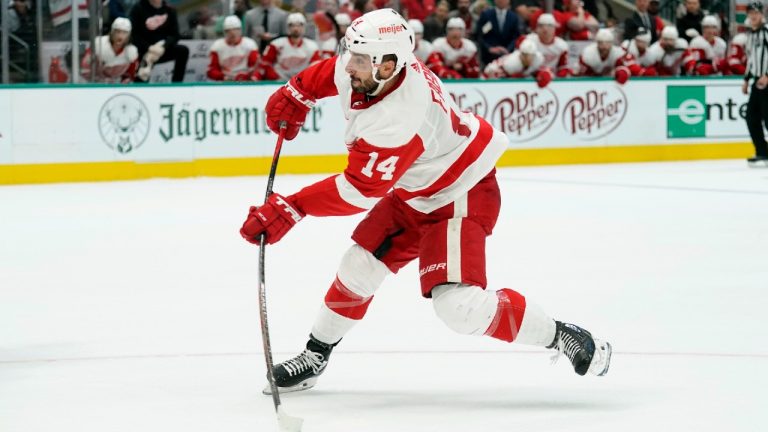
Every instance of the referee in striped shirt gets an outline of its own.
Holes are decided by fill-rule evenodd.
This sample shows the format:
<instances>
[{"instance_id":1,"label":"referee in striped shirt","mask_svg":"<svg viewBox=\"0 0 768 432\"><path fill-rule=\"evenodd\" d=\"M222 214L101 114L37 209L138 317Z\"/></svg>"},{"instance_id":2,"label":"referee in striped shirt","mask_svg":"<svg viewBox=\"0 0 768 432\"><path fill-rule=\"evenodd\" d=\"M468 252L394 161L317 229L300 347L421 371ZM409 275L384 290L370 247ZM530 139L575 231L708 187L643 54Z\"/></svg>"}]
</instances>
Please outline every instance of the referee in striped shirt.
<instances>
[{"instance_id":1,"label":"referee in striped shirt","mask_svg":"<svg viewBox=\"0 0 768 432\"><path fill-rule=\"evenodd\" d=\"M748 94L750 82L752 82L751 91L748 101L746 115L747 126L756 152L755 157L749 158L748 162L751 167L763 165L768 167L768 146L763 129L763 122L768 128L768 28L763 13L763 5L757 1L749 4L747 9L748 13L748 22L751 28L748 32L748 42L746 47L748 59L742 90L744 94Z\"/></svg>"}]
</instances>

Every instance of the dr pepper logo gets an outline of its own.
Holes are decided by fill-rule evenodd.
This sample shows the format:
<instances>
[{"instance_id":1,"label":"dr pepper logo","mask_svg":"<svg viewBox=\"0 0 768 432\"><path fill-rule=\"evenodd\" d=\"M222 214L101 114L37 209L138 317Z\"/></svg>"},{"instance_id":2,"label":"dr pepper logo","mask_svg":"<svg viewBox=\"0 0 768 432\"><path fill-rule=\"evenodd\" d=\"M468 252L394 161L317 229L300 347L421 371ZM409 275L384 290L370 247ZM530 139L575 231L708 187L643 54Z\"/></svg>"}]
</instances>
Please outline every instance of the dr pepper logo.
<instances>
[{"instance_id":1,"label":"dr pepper logo","mask_svg":"<svg viewBox=\"0 0 768 432\"><path fill-rule=\"evenodd\" d=\"M619 87L610 87L603 90L590 90L582 94L572 97L565 105L562 115L563 127L567 133L583 140L593 140L607 135L620 125L627 112L627 97Z\"/></svg>"},{"instance_id":2,"label":"dr pepper logo","mask_svg":"<svg viewBox=\"0 0 768 432\"><path fill-rule=\"evenodd\" d=\"M524 142L536 138L548 130L556 119L559 107L558 100L555 94L547 88L530 91L521 91L500 100L493 109L491 118L492 124L506 134L512 142Z\"/></svg>"}]
</instances>

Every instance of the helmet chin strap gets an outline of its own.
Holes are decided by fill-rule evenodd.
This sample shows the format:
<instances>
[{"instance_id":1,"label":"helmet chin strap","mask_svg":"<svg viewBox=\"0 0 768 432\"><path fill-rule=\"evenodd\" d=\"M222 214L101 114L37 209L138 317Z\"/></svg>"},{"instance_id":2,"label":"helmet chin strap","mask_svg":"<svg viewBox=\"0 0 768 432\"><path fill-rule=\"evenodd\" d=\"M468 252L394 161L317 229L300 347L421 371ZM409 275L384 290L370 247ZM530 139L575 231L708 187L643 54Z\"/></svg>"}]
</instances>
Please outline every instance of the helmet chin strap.
<instances>
[{"instance_id":1,"label":"helmet chin strap","mask_svg":"<svg viewBox=\"0 0 768 432\"><path fill-rule=\"evenodd\" d=\"M374 67L375 72L372 75L372 79L378 84L375 90L366 94L373 96L377 96L383 89L385 84L391 80L396 77L402 68L397 65L392 74L389 78L385 79L380 79L378 76L379 73L377 68Z\"/></svg>"}]
</instances>

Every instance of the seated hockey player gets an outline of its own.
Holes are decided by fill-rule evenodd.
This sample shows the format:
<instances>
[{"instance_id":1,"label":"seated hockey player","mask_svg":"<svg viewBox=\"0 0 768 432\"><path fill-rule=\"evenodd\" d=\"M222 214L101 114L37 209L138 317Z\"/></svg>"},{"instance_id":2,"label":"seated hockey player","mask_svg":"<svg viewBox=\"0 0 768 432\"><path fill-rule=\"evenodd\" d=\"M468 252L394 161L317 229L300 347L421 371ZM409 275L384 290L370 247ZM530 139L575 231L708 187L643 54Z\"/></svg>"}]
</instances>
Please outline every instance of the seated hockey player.
<instances>
[{"instance_id":1,"label":"seated hockey player","mask_svg":"<svg viewBox=\"0 0 768 432\"><path fill-rule=\"evenodd\" d=\"M437 38L432 43L434 50L428 59L426 64L438 77L447 79L474 78L479 77L479 67L477 59L477 48L475 44L465 37L466 25L463 19L455 17L449 19L446 25L446 36Z\"/></svg>"},{"instance_id":2,"label":"seated hockey player","mask_svg":"<svg viewBox=\"0 0 768 432\"><path fill-rule=\"evenodd\" d=\"M579 59L580 67L580 75L585 76L613 76L619 84L624 84L634 72L639 75L641 69L632 56L628 54L621 48L615 44L615 37L613 32L608 29L602 29L597 32L596 38L596 42L587 46L582 52Z\"/></svg>"},{"instance_id":3,"label":"seated hockey player","mask_svg":"<svg viewBox=\"0 0 768 432\"><path fill-rule=\"evenodd\" d=\"M723 39L719 37L720 29L720 22L715 16L709 15L704 17L701 23L703 35L698 34L695 29L689 29L687 33L692 37L687 51L684 55L683 66L687 76L708 76L730 71L727 66L726 53L726 43Z\"/></svg>"},{"instance_id":4,"label":"seated hockey player","mask_svg":"<svg viewBox=\"0 0 768 432\"><path fill-rule=\"evenodd\" d=\"M500 194L494 165L509 145L507 136L478 115L459 110L442 81L413 56L414 33L403 18L392 9L381 9L366 13L354 21L345 36L341 54L308 67L270 97L265 108L269 128L278 133L282 121L288 125L283 134L288 141L296 137L316 100L338 95L347 122L344 140L350 154L344 172L313 184L287 197L274 192L263 206L252 207L239 233L249 242L258 243L263 234L268 244L276 243L297 223L308 216L345 216L370 210L351 235L354 243L345 254L316 319L304 352L273 367L275 382L283 392L311 388L327 365L333 348L364 317L374 295L386 277L397 272L410 262L419 259L421 295L432 302L436 315L455 332L553 349L568 358L577 374L604 375L609 369L611 345L596 339L583 328L552 319L530 299L509 288L486 290L485 241L494 228L500 209Z\"/></svg>"},{"instance_id":5,"label":"seated hockey player","mask_svg":"<svg viewBox=\"0 0 768 432\"><path fill-rule=\"evenodd\" d=\"M538 86L542 88L547 86L553 77L553 73L544 63L544 57L537 49L535 44L532 40L528 39L522 42L517 50L500 58L493 61L486 66L484 73L488 78L523 78L532 77L536 79Z\"/></svg>"},{"instance_id":6,"label":"seated hockey player","mask_svg":"<svg viewBox=\"0 0 768 432\"><path fill-rule=\"evenodd\" d=\"M260 66L262 80L288 80L308 66L319 57L317 44L314 40L304 37L306 22L304 15L300 13L293 13L287 16L286 23L288 30L288 36L276 38L265 48Z\"/></svg>"},{"instance_id":7,"label":"seated hockey player","mask_svg":"<svg viewBox=\"0 0 768 432\"><path fill-rule=\"evenodd\" d=\"M623 41L621 46L627 54L631 55L635 60L643 69L642 76L654 76L657 74L653 64L654 62L650 54L649 46L651 41L651 35L649 31L642 27L638 27L637 34L633 39Z\"/></svg>"},{"instance_id":8,"label":"seated hockey player","mask_svg":"<svg viewBox=\"0 0 768 432\"><path fill-rule=\"evenodd\" d=\"M240 20L235 14L224 18L223 26L225 37L217 40L211 45L209 53L210 61L207 73L208 78L215 81L256 81L260 78L256 68L259 57L258 44L251 38L242 36L242 25Z\"/></svg>"},{"instance_id":9,"label":"seated hockey player","mask_svg":"<svg viewBox=\"0 0 768 432\"><path fill-rule=\"evenodd\" d=\"M649 59L658 76L680 76L682 69L682 64L688 45L685 39L679 37L678 31L675 26L665 26L661 33L660 39L649 48Z\"/></svg>"},{"instance_id":10,"label":"seated hockey player","mask_svg":"<svg viewBox=\"0 0 768 432\"><path fill-rule=\"evenodd\" d=\"M412 19L407 22L412 28L415 34L415 45L414 54L419 61L426 63L428 58L434 51L433 44L429 41L423 39L424 28L422 22L418 20Z\"/></svg>"},{"instance_id":11,"label":"seated hockey player","mask_svg":"<svg viewBox=\"0 0 768 432\"><path fill-rule=\"evenodd\" d=\"M561 38L556 36L557 22L552 14L545 13L538 16L535 32L525 35L518 39L518 46L528 39L536 45L536 51L542 55L544 60L543 66L555 72L556 76L561 78L573 75L573 73L568 65L568 44Z\"/></svg>"},{"instance_id":12,"label":"seated hockey player","mask_svg":"<svg viewBox=\"0 0 768 432\"><path fill-rule=\"evenodd\" d=\"M138 67L138 51L136 47L129 43L132 26L130 20L121 17L112 22L110 33L96 38L94 43L95 49L86 49L81 65L81 74L86 80L90 80L92 67L95 71L95 77L93 82L108 83L129 83L134 81Z\"/></svg>"},{"instance_id":13,"label":"seated hockey player","mask_svg":"<svg viewBox=\"0 0 768 432\"><path fill-rule=\"evenodd\" d=\"M318 54L313 60L313 62L333 57L336 53L338 49L339 39L345 34L346 30L351 23L351 19L349 15L345 13L339 13L334 16L334 21L338 28L338 32L335 37L328 38L320 43Z\"/></svg>"},{"instance_id":14,"label":"seated hockey player","mask_svg":"<svg viewBox=\"0 0 768 432\"><path fill-rule=\"evenodd\" d=\"M731 41L726 59L729 73L735 75L744 75L746 71L747 59L746 48L745 50L748 38L746 33L740 33L735 35Z\"/></svg>"}]
</instances>

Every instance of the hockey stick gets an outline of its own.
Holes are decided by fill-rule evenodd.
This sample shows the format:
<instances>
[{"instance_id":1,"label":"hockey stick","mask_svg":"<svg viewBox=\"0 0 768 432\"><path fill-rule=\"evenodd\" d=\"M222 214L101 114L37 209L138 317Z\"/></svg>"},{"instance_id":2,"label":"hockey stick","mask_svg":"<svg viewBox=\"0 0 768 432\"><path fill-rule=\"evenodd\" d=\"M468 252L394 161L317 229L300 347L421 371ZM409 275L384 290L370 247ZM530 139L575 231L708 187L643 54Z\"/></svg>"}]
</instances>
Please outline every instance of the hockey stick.
<instances>
[{"instance_id":1,"label":"hockey stick","mask_svg":"<svg viewBox=\"0 0 768 432\"><path fill-rule=\"evenodd\" d=\"M262 233L260 237L259 274L259 305L261 329L263 346L267 369L267 375L277 416L279 430L282 432L297 432L301 431L303 419L286 414L282 408L279 392L273 374L273 362L267 317L266 289L265 284L265 253L266 235ZM280 126L279 133L274 152L267 183L265 198L265 205L272 192L273 185L286 127L286 121L281 121Z\"/></svg>"}]
</instances>

